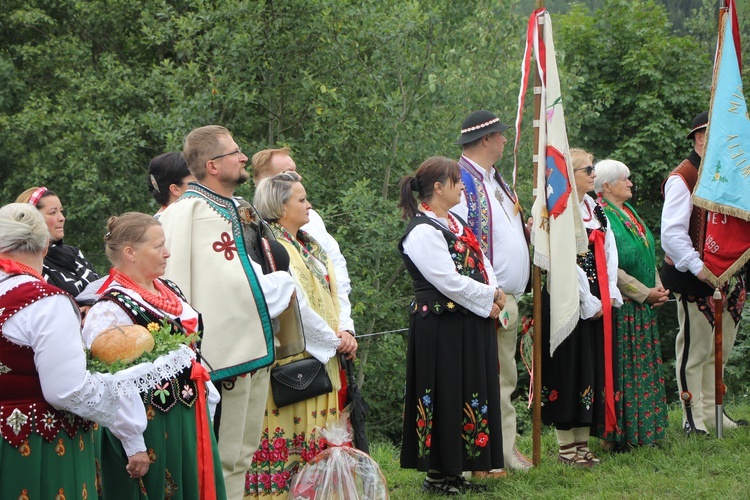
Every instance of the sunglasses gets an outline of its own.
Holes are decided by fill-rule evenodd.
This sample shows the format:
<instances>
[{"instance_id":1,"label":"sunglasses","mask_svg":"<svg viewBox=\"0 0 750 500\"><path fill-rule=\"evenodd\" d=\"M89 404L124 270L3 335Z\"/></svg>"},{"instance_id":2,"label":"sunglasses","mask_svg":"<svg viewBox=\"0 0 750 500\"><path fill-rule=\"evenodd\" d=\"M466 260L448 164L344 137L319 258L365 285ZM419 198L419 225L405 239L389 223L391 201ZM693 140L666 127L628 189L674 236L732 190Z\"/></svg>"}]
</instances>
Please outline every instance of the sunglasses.
<instances>
[{"instance_id":1,"label":"sunglasses","mask_svg":"<svg viewBox=\"0 0 750 500\"><path fill-rule=\"evenodd\" d=\"M574 168L574 172L576 171L585 170L586 174L586 175L591 176L594 171L594 167L592 166L586 166L588 167L584 167Z\"/></svg>"}]
</instances>

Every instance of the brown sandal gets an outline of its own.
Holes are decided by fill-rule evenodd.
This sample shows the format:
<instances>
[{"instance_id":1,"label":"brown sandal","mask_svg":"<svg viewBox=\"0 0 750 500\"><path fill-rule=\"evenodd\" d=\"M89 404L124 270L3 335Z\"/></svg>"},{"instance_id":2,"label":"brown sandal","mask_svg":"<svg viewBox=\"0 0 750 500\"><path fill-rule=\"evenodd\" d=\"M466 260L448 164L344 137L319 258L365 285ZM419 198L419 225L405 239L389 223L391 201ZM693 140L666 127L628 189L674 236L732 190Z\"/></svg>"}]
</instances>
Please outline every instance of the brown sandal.
<instances>
[{"instance_id":1,"label":"brown sandal","mask_svg":"<svg viewBox=\"0 0 750 500\"><path fill-rule=\"evenodd\" d=\"M573 443L559 448L558 461L570 466L580 468L592 468L593 463L582 456L578 454L578 445L581 443ZM572 455L569 457L566 455Z\"/></svg>"},{"instance_id":2,"label":"brown sandal","mask_svg":"<svg viewBox=\"0 0 750 500\"><path fill-rule=\"evenodd\" d=\"M573 467L586 469L591 468L594 466L592 462L577 454L576 454L569 458L564 457L561 453L558 456L558 461L562 463Z\"/></svg>"},{"instance_id":3,"label":"brown sandal","mask_svg":"<svg viewBox=\"0 0 750 500\"><path fill-rule=\"evenodd\" d=\"M576 448L577 455L588 461L592 463L592 465L597 465L601 463L600 459L597 457L589 450L587 442L578 442L574 444Z\"/></svg>"}]
</instances>

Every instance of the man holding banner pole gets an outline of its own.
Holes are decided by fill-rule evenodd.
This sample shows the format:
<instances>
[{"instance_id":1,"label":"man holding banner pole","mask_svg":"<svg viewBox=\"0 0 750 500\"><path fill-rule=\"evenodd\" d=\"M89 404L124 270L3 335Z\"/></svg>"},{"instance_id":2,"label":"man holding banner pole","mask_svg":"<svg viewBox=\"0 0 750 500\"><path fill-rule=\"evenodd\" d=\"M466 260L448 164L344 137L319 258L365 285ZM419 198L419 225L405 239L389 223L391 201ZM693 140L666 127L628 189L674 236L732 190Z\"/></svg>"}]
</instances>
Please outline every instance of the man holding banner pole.
<instances>
[{"instance_id":1,"label":"man holding banner pole","mask_svg":"<svg viewBox=\"0 0 750 500\"><path fill-rule=\"evenodd\" d=\"M750 117L743 90L739 24L734 0L724 0L720 9L718 41L714 66L710 110L697 116L688 137L694 141L694 150L689 158L671 173L664 185L665 201L662 218L662 242L667 261L662 271L662 282L677 294L680 329L677 339L677 378L683 410L683 425L687 434L707 432L707 426L716 425L716 434L720 439L724 427L731 429L739 425L748 425L747 421L733 421L724 412L723 399L726 389L723 380L724 368L734 342L746 297L745 266L750 256ZM669 273L677 286L670 285L664 278ZM713 296L708 295L708 290L714 290Z\"/></svg>"},{"instance_id":2,"label":"man holding banner pole","mask_svg":"<svg viewBox=\"0 0 750 500\"><path fill-rule=\"evenodd\" d=\"M691 196L698 179L698 171L705 148L709 113L705 111L694 118L688 138L693 141L693 151L667 178L663 186L665 200L662 213L661 236L665 259L661 272L662 284L674 292L677 302L679 329L676 339L676 376L680 400L683 411L683 428L686 434L708 434L708 427L714 427L715 384L714 317L714 285L704 269L704 255L707 232L712 226L725 224L726 216L694 206ZM723 286L722 339L723 362L722 373L735 339L745 299L744 269L738 276ZM724 412L723 427L728 429L747 424L746 420L733 421ZM709 247L717 242L710 240Z\"/></svg>"}]
</instances>

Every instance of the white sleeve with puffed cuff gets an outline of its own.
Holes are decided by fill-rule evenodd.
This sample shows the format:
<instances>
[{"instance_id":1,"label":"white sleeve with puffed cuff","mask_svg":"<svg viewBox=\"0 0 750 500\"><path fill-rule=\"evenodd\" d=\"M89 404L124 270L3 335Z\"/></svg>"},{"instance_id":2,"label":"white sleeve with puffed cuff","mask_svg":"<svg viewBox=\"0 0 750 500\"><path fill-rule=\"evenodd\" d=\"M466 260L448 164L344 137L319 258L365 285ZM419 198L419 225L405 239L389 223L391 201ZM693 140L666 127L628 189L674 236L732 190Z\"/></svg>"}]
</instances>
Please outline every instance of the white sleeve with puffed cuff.
<instances>
[{"instance_id":1,"label":"white sleeve with puffed cuff","mask_svg":"<svg viewBox=\"0 0 750 500\"><path fill-rule=\"evenodd\" d=\"M117 414L114 422L108 427L113 435L119 439L128 458L138 452L143 452L147 451L143 435L147 425L147 419L144 405L139 394L133 394L120 397L120 409Z\"/></svg>"}]
</instances>

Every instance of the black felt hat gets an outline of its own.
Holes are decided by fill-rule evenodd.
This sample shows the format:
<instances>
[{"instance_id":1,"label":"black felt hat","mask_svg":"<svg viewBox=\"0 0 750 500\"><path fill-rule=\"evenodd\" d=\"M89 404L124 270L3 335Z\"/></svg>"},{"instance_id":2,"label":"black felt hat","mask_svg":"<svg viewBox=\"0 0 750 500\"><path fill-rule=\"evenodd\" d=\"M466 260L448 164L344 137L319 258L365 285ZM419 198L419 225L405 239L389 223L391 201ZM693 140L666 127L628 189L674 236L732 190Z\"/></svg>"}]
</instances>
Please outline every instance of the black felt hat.
<instances>
[{"instance_id":1,"label":"black felt hat","mask_svg":"<svg viewBox=\"0 0 750 500\"><path fill-rule=\"evenodd\" d=\"M708 123L709 111L704 111L696 116L693 120L690 132L687 136L687 139L692 139L696 131L702 130L706 128Z\"/></svg>"},{"instance_id":2,"label":"black felt hat","mask_svg":"<svg viewBox=\"0 0 750 500\"><path fill-rule=\"evenodd\" d=\"M510 128L510 125L503 124L495 114L485 110L482 110L473 112L466 117L462 123L460 136L455 143L461 145L470 143L492 132L499 132L501 133Z\"/></svg>"}]
</instances>

